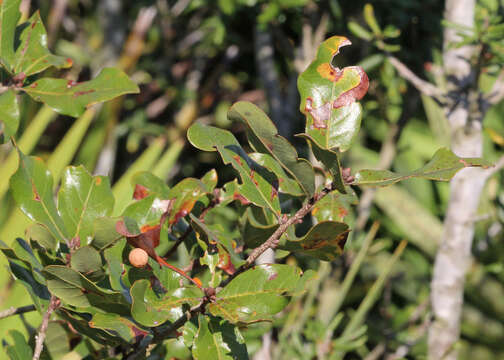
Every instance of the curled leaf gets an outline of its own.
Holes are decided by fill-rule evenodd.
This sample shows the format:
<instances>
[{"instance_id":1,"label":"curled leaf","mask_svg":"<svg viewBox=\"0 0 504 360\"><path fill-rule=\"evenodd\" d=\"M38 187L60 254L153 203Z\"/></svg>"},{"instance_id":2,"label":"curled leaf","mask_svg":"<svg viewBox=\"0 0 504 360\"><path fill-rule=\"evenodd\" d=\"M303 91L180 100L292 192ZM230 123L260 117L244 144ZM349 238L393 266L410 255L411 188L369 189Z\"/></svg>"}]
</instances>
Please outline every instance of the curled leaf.
<instances>
[{"instance_id":1,"label":"curled leaf","mask_svg":"<svg viewBox=\"0 0 504 360\"><path fill-rule=\"evenodd\" d=\"M369 85L368 77L360 66L351 66L340 69L332 64L334 58L339 52L340 48L352 44L346 37L334 36L323 42L318 49L316 58L298 78L298 87L301 97L300 111L307 116L306 132L322 149L338 149L342 151L347 151L359 131L361 119L361 107L356 101L360 100L367 92Z\"/></svg>"}]
</instances>

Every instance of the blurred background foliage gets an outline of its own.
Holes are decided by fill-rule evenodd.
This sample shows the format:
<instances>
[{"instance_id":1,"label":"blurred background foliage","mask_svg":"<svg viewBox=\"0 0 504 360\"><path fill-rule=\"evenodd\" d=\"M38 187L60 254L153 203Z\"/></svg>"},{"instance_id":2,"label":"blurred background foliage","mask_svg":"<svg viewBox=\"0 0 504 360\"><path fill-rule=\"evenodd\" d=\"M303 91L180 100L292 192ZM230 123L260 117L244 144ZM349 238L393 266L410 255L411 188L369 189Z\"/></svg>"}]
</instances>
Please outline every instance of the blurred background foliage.
<instances>
[{"instance_id":1,"label":"blurred background foliage","mask_svg":"<svg viewBox=\"0 0 504 360\"><path fill-rule=\"evenodd\" d=\"M391 52L422 77L438 82L443 25L443 2L435 0L395 0L367 1L309 0L150 0L123 1L117 0L23 1L25 15L38 8L47 27L50 47L57 54L73 58L73 68L52 75L81 81L96 75L105 66L117 66L129 74L140 87L142 93L121 98L88 111L78 120L59 115L24 96L21 108L22 120L16 139L22 151L43 157L56 178L67 164L83 164L96 174L112 174L115 194L132 191L130 179L139 170L150 170L171 184L189 176L200 177L215 166L219 174L219 186L232 179L232 169L221 164L216 153L198 152L186 142L186 129L196 120L232 130L239 137L244 137L242 124L230 123L225 116L230 105L237 100L250 100L268 112L283 135L297 145L302 155L308 151L303 142L292 136L304 128L295 80L312 59L319 42L331 35L345 35L354 45L343 49L336 66L361 65L369 75L370 89L363 101L364 115L358 142L343 157L344 166L356 169L367 167L401 170L416 169L429 160L437 148L449 145L449 129L442 111L433 100L423 97L399 76L384 52ZM449 194L449 184L412 179L390 188L357 190L362 201L346 219L354 226L343 257L330 263L293 255L283 259L279 251L277 261L316 269L319 276L305 295L296 299L271 323L256 324L243 331L250 352L260 359L266 346L274 359L353 358L379 359L424 358L426 351L426 331L431 320L428 298L433 258L441 237L443 216ZM473 252L475 258L467 279L460 349L460 359L502 359L504 355L504 229L503 171L489 180L481 201ZM15 208L6 186L17 165L10 144L0 146L0 238L10 244L16 236L23 236L26 220ZM504 103L489 111L484 121L485 159L493 161L504 153ZM483 42L489 24L502 22L504 0L483 0L478 2L478 31L467 42ZM25 289L4 271L0 273L0 309L31 303ZM31 332L40 322L37 313L0 320L0 337L5 338L8 328ZM496 75L492 69L501 63L504 45L492 40L493 49L487 50L488 72L481 77L481 89L488 89ZM168 355L182 359L191 357L175 339L167 343ZM233 212L219 214L224 224L237 216ZM178 266L184 267L188 257L180 253ZM5 257L0 257L1 267L6 267ZM68 342L54 345L68 348ZM410 243L404 250L403 238Z\"/></svg>"}]
</instances>

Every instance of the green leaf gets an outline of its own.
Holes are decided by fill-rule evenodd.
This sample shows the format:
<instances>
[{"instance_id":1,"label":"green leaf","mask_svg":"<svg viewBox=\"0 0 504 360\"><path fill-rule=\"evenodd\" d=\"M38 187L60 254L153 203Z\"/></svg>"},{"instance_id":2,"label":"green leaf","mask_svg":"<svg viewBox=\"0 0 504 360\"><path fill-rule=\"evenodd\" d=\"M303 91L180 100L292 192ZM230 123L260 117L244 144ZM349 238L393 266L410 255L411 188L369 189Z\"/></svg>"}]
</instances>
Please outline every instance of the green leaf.
<instances>
[{"instance_id":1,"label":"green leaf","mask_svg":"<svg viewBox=\"0 0 504 360\"><path fill-rule=\"evenodd\" d=\"M53 236L59 241L63 241L67 242L68 234L63 221L59 215L56 208L53 197L53 181L52 176L41 159L37 157L26 156L18 149L19 159L19 166L17 172L10 178L10 187L14 198L23 212L31 219L46 226Z\"/></svg>"},{"instance_id":2,"label":"green leaf","mask_svg":"<svg viewBox=\"0 0 504 360\"><path fill-rule=\"evenodd\" d=\"M83 246L75 251L72 255L71 260L71 268L83 274L87 278L95 282L101 279L104 275L102 268L102 260L100 254L93 248L89 246Z\"/></svg>"},{"instance_id":3,"label":"green leaf","mask_svg":"<svg viewBox=\"0 0 504 360\"><path fill-rule=\"evenodd\" d=\"M58 244L56 240L53 236L49 231L46 226L39 224L32 224L26 229L25 233L27 239L32 240L36 242L44 248L52 250L56 250Z\"/></svg>"},{"instance_id":4,"label":"green leaf","mask_svg":"<svg viewBox=\"0 0 504 360\"><path fill-rule=\"evenodd\" d=\"M315 187L315 176L312 165L305 159L299 158L296 150L293 145L283 137L279 135L276 127L266 114L259 108L255 105L249 102L242 101L234 104L230 109L228 113L228 118L232 121L242 121L246 123L250 129L249 140L254 149L261 153L269 154L275 158L289 174L293 176L308 196L314 195Z\"/></svg>"},{"instance_id":5,"label":"green leaf","mask_svg":"<svg viewBox=\"0 0 504 360\"><path fill-rule=\"evenodd\" d=\"M289 303L289 296L295 295L301 280L301 270L296 267L288 265L272 264L274 265L262 264L255 267L239 275L235 278L221 291L217 295L218 301L209 304L207 308L212 315L221 317L232 323L248 323L272 319L273 315L282 310Z\"/></svg>"},{"instance_id":6,"label":"green leaf","mask_svg":"<svg viewBox=\"0 0 504 360\"><path fill-rule=\"evenodd\" d=\"M63 174L61 187L58 193L58 209L69 233L72 238L79 237L81 242L90 243L93 233L93 223L95 219L110 215L114 205L114 201L108 177L104 176L91 176L82 165L78 167L71 166L66 168Z\"/></svg>"},{"instance_id":7,"label":"green leaf","mask_svg":"<svg viewBox=\"0 0 504 360\"><path fill-rule=\"evenodd\" d=\"M201 182L207 187L207 192L210 193L214 190L216 186L218 181L218 177L217 172L215 169L213 169L209 171L201 178Z\"/></svg>"},{"instance_id":8,"label":"green leaf","mask_svg":"<svg viewBox=\"0 0 504 360\"><path fill-rule=\"evenodd\" d=\"M71 340L66 325L59 321L50 321L47 328L46 337L44 342L44 346L45 350L49 353L52 359L62 359L65 355L71 351Z\"/></svg>"},{"instance_id":9,"label":"green leaf","mask_svg":"<svg viewBox=\"0 0 504 360\"><path fill-rule=\"evenodd\" d=\"M32 350L30 346L22 333L16 330L9 330L8 333L13 340L13 344L7 345L5 349L7 355L9 356L10 360L20 360L31 359L33 355Z\"/></svg>"},{"instance_id":10,"label":"green leaf","mask_svg":"<svg viewBox=\"0 0 504 360\"><path fill-rule=\"evenodd\" d=\"M137 186L142 186L145 190L144 195L153 195L153 194L162 199L168 199L169 190L170 190L166 183L161 179L150 172L146 171L142 171L134 176L132 180L133 184ZM135 195L134 197L138 199Z\"/></svg>"},{"instance_id":11,"label":"green leaf","mask_svg":"<svg viewBox=\"0 0 504 360\"><path fill-rule=\"evenodd\" d=\"M306 235L300 238L294 238L294 236L287 236L287 241L277 248L295 252L297 252L320 259L321 260L330 261L335 260L337 256L342 254L350 230L347 224L333 221L322 221L311 228Z\"/></svg>"},{"instance_id":12,"label":"green leaf","mask_svg":"<svg viewBox=\"0 0 504 360\"><path fill-rule=\"evenodd\" d=\"M109 346L113 346L120 343L118 338L105 331L96 328L94 329L90 328L88 321L90 316L87 314L82 314L63 308L59 308L59 314L62 318L70 323L77 333L87 336L91 339L101 344Z\"/></svg>"},{"instance_id":13,"label":"green leaf","mask_svg":"<svg viewBox=\"0 0 504 360\"><path fill-rule=\"evenodd\" d=\"M106 101L125 94L139 92L138 86L132 81L128 77L125 73L118 69L112 68L104 68L97 77L89 81L77 83L63 79L43 78L36 81L22 89L35 100L43 102L47 104L57 112L66 115L77 117L83 113L87 107L100 102Z\"/></svg>"},{"instance_id":14,"label":"green leaf","mask_svg":"<svg viewBox=\"0 0 504 360\"><path fill-rule=\"evenodd\" d=\"M9 140L12 135L13 137L16 133L19 125L19 107L17 99L15 92L11 89L7 90L7 91L0 95L0 144L2 144Z\"/></svg>"},{"instance_id":15,"label":"green leaf","mask_svg":"<svg viewBox=\"0 0 504 360\"><path fill-rule=\"evenodd\" d=\"M199 326L194 338L192 353L194 360L201 360L211 359L222 360L232 360L237 359L244 360L248 359L248 354L244 339L237 327L234 326L225 321L216 318L199 315L198 320Z\"/></svg>"},{"instance_id":16,"label":"green leaf","mask_svg":"<svg viewBox=\"0 0 504 360\"><path fill-rule=\"evenodd\" d=\"M349 21L348 24L348 29L356 36L362 39L367 41L371 41L373 38L373 34L368 31L360 25L357 23L353 21Z\"/></svg>"},{"instance_id":17,"label":"green leaf","mask_svg":"<svg viewBox=\"0 0 504 360\"><path fill-rule=\"evenodd\" d=\"M382 32L379 26L375 16L373 7L372 5L368 3L369 4L365 4L363 14L364 14L364 18L366 22L376 36L380 36Z\"/></svg>"},{"instance_id":18,"label":"green leaf","mask_svg":"<svg viewBox=\"0 0 504 360\"><path fill-rule=\"evenodd\" d=\"M7 71L10 71L14 60L15 51L14 46L16 27L17 24L21 15L19 8L21 0L5 0L0 3L0 61Z\"/></svg>"},{"instance_id":19,"label":"green leaf","mask_svg":"<svg viewBox=\"0 0 504 360\"><path fill-rule=\"evenodd\" d=\"M19 45L15 53L12 70L14 74L19 74L23 73L28 76L38 73L52 66L59 68L66 68L72 66L72 59L54 55L49 51L47 43L47 34L41 19L39 11L36 11L32 16L27 23L22 24L18 29L22 28L19 39Z\"/></svg>"},{"instance_id":20,"label":"green leaf","mask_svg":"<svg viewBox=\"0 0 504 360\"><path fill-rule=\"evenodd\" d=\"M237 255L235 251L236 244L231 235L226 236L218 229L222 229L218 223L212 226L206 224L191 214L191 225L197 235L197 238L203 241L206 245L203 250L218 252L219 256L218 263L218 267L229 273L233 273L235 269L234 266L240 266L245 262Z\"/></svg>"},{"instance_id":21,"label":"green leaf","mask_svg":"<svg viewBox=\"0 0 504 360\"><path fill-rule=\"evenodd\" d=\"M130 290L132 300L131 311L132 316L139 324L150 327L158 326L169 320L174 321L184 314L183 305L186 304L193 306L198 304L204 294L201 290L195 287L183 287L171 290L163 294L158 294L154 292L149 281L144 279L133 282L134 283Z\"/></svg>"},{"instance_id":22,"label":"green leaf","mask_svg":"<svg viewBox=\"0 0 504 360\"><path fill-rule=\"evenodd\" d=\"M255 248L259 246L263 243L275 232L279 225L276 223L266 223L262 222L256 217L254 213L253 208L249 207L246 210L243 216L243 225L240 230L245 243L248 248Z\"/></svg>"},{"instance_id":23,"label":"green leaf","mask_svg":"<svg viewBox=\"0 0 504 360\"><path fill-rule=\"evenodd\" d=\"M50 292L68 304L77 307L83 308L96 307L108 312L119 313L127 313L126 304L121 294L117 292L99 287L77 271L65 266L57 265L51 265L44 268L43 274L47 279L47 286Z\"/></svg>"},{"instance_id":24,"label":"green leaf","mask_svg":"<svg viewBox=\"0 0 504 360\"><path fill-rule=\"evenodd\" d=\"M352 66L341 69L333 66L332 62L341 47L352 44L344 37L334 36L323 42L318 49L316 58L298 78L298 87L301 97L300 109L307 119L305 132L323 149L346 151L355 139L360 127L362 108L355 101L359 100L366 94L369 84L368 76L360 66Z\"/></svg>"},{"instance_id":25,"label":"green leaf","mask_svg":"<svg viewBox=\"0 0 504 360\"><path fill-rule=\"evenodd\" d=\"M125 266L123 260L126 244L126 240L123 238L115 243L114 245L104 251L104 256L105 260L108 270L109 279L112 289L119 291L125 291L125 287L121 280L121 277Z\"/></svg>"},{"instance_id":26,"label":"green leaf","mask_svg":"<svg viewBox=\"0 0 504 360\"><path fill-rule=\"evenodd\" d=\"M352 188L347 187L346 194L342 194L335 191L331 192L315 204L312 209L311 214L316 218L319 223L323 221L338 221L342 222L349 213L352 205L358 205L358 198Z\"/></svg>"},{"instance_id":27,"label":"green leaf","mask_svg":"<svg viewBox=\"0 0 504 360\"><path fill-rule=\"evenodd\" d=\"M343 179L342 174L341 164L339 158L339 150L332 150L321 148L317 142L309 135L305 134L299 134L298 136L305 138L307 140L316 159L323 163L324 165L329 171L332 177L335 188L341 193L345 194L346 192L345 183Z\"/></svg>"},{"instance_id":28,"label":"green leaf","mask_svg":"<svg viewBox=\"0 0 504 360\"><path fill-rule=\"evenodd\" d=\"M46 310L48 305L49 301L51 295L46 287L42 278L38 271L34 271L30 263L20 258L15 252L2 242L0 240L0 249L8 259L9 263L10 271L15 279L23 284L31 296L32 300L38 311L42 312Z\"/></svg>"},{"instance_id":29,"label":"green leaf","mask_svg":"<svg viewBox=\"0 0 504 360\"><path fill-rule=\"evenodd\" d=\"M251 159L242 148L234 136L228 131L205 125L196 123L189 128L187 136L190 142L196 147L205 151L218 151L220 154L225 164L231 164L238 172L242 181L238 188L241 196L247 200L261 207L271 209L275 214L280 214L280 205L278 197L278 179L273 173L262 167Z\"/></svg>"},{"instance_id":30,"label":"green leaf","mask_svg":"<svg viewBox=\"0 0 504 360\"><path fill-rule=\"evenodd\" d=\"M123 213L123 216L127 217L136 221L137 225L140 227L147 225L153 225L160 222L159 221L162 215L167 209L169 201L165 200L161 200L154 195L150 195L129 205Z\"/></svg>"},{"instance_id":31,"label":"green leaf","mask_svg":"<svg viewBox=\"0 0 504 360\"><path fill-rule=\"evenodd\" d=\"M281 193L288 194L294 196L301 196L305 195L305 194L300 186L297 181L288 176L284 170L279 163L271 155L262 153L251 153L249 155L252 160L256 162L260 165L272 172L277 176L279 182L278 191Z\"/></svg>"},{"instance_id":32,"label":"green leaf","mask_svg":"<svg viewBox=\"0 0 504 360\"><path fill-rule=\"evenodd\" d=\"M117 314L101 313L97 313L93 315L92 319L89 323L90 328L96 328L104 330L108 332L112 331L117 334L127 342L132 342L137 336L142 335L148 335L145 331L140 329L137 325L128 319Z\"/></svg>"},{"instance_id":33,"label":"green leaf","mask_svg":"<svg viewBox=\"0 0 504 360\"><path fill-rule=\"evenodd\" d=\"M99 250L101 250L105 248L119 240L123 236L116 231L116 224L121 218L105 217L100 218L96 218L93 222L93 238L92 245Z\"/></svg>"},{"instance_id":34,"label":"green leaf","mask_svg":"<svg viewBox=\"0 0 504 360\"><path fill-rule=\"evenodd\" d=\"M486 160L479 158L460 158L447 148L442 148L437 151L429 162L421 168L407 173L397 173L387 170L362 170L355 174L355 180L351 185L387 186L406 179L416 177L440 181L449 181L457 172L465 167L480 167L487 168L493 165Z\"/></svg>"}]
</instances>

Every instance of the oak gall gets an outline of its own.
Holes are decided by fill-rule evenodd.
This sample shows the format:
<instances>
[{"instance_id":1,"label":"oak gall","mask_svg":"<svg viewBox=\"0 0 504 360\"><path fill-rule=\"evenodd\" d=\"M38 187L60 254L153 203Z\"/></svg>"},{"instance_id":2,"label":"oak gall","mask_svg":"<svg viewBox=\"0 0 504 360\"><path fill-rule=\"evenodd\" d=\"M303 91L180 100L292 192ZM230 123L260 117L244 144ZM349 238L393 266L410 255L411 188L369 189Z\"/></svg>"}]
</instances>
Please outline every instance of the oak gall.
<instances>
[{"instance_id":1,"label":"oak gall","mask_svg":"<svg viewBox=\"0 0 504 360\"><path fill-rule=\"evenodd\" d=\"M147 252L142 249L138 248L134 248L129 254L129 261L132 266L139 268L143 267L148 263L148 259L149 257L147 253Z\"/></svg>"}]
</instances>

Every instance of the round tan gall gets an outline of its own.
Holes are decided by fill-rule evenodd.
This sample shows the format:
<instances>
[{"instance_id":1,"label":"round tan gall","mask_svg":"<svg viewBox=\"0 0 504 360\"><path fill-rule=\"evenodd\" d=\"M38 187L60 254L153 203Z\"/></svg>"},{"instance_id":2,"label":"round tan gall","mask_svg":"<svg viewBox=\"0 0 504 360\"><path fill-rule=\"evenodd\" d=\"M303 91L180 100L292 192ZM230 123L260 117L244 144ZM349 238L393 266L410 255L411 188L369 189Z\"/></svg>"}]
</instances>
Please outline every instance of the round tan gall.
<instances>
[{"instance_id":1,"label":"round tan gall","mask_svg":"<svg viewBox=\"0 0 504 360\"><path fill-rule=\"evenodd\" d=\"M129 261L132 266L139 268L144 267L148 262L148 255L145 250L138 248L134 248L129 254Z\"/></svg>"}]
</instances>

